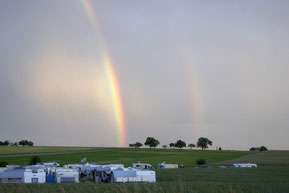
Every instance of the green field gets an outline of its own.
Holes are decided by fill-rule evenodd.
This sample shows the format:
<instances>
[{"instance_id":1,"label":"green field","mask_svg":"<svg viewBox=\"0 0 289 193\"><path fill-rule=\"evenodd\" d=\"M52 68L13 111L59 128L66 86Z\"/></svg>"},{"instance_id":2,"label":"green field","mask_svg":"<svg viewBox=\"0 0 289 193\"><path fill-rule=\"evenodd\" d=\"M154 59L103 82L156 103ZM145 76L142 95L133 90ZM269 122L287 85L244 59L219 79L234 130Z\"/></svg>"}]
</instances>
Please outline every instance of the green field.
<instances>
[{"instance_id":1,"label":"green field","mask_svg":"<svg viewBox=\"0 0 289 193\"><path fill-rule=\"evenodd\" d=\"M276 168L266 168L244 169L235 169L231 168L223 169L215 168L209 169L204 168L194 169L194 168L170 170L156 170L157 174L157 183L153 184L144 184L139 183L135 184L96 184L92 182L76 184L0 184L0 192L14 193L47 192L52 193L56 192L60 193L65 192L74 193L78 192L82 193L99 193L103 192L112 193L128 193L139 192L146 193L150 192L167 193L183 192L187 193L191 192L196 193L288 193L289 187L289 167L282 168L278 167Z\"/></svg>"},{"instance_id":2,"label":"green field","mask_svg":"<svg viewBox=\"0 0 289 193\"><path fill-rule=\"evenodd\" d=\"M93 163L101 164L118 163L122 163L126 166L131 166L131 164L140 161L146 163L150 163L156 167L158 163L165 161L168 163L176 163L190 167L195 166L195 161L201 158L205 159L208 163L212 163L224 161L233 159L250 154L250 152L242 151L211 151L191 150L149 149L140 149L118 148L100 148L98 149L93 149L93 152L69 153L65 154L45 155L45 153L39 156L43 162L47 162L56 161L62 165L70 163L79 163L82 158L86 157L88 162ZM0 157L0 161L5 161L11 164L15 164L23 166L27 165L31 159L31 155L24 155L26 156L8 157Z\"/></svg>"},{"instance_id":3,"label":"green field","mask_svg":"<svg viewBox=\"0 0 289 193\"><path fill-rule=\"evenodd\" d=\"M265 151L256 153L252 154L249 154L245 156L240 157L232 160L228 160L221 162L215 164L217 165L231 165L234 163L246 163L250 162L252 163L256 163L260 166L289 166L289 151Z\"/></svg>"},{"instance_id":4,"label":"green field","mask_svg":"<svg viewBox=\"0 0 289 193\"><path fill-rule=\"evenodd\" d=\"M95 192L93 193L103 192L113 193L114 192L141 192L145 193L150 192L158 192L169 193L178 192L219 193L227 192L232 193L288 193L289 189L289 151L271 151L254 153L241 151L207 151L185 150L141 149L103 148L101 149L94 149L94 152L87 152L68 154L46 155L40 155L42 161L57 161L62 164L71 163L78 163L81 158L86 157L89 162L105 163L124 163L128 166L133 162L139 161L151 163L155 166L158 163L164 161L172 163L184 164L186 169L178 169L156 170L157 178L157 183L151 184L142 183L130 184L98 184L91 182L86 182L78 184L0 184L0 192L15 193L21 192L25 193L32 192ZM257 168L226 168L222 169L217 167L219 165L230 165L236 162L250 162L257 163L261 166ZM0 157L0 161L6 160L11 164L16 164L25 165L31 156L22 156L18 157ZM204 158L215 168L195 168L195 159Z\"/></svg>"},{"instance_id":5,"label":"green field","mask_svg":"<svg viewBox=\"0 0 289 193\"><path fill-rule=\"evenodd\" d=\"M88 147L43 147L35 146L31 147L25 146L0 146L0 155L6 155L25 154L31 154L48 153L65 152L84 151L92 151L97 149L98 148Z\"/></svg>"}]
</instances>

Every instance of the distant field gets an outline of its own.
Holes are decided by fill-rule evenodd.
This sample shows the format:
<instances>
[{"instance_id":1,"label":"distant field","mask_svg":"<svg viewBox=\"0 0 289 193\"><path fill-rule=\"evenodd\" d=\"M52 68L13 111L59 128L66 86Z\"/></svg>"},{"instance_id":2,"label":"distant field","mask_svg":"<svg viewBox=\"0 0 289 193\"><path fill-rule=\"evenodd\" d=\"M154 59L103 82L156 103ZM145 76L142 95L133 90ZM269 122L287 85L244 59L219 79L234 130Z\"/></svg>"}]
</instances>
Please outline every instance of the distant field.
<instances>
[{"instance_id":1,"label":"distant field","mask_svg":"<svg viewBox=\"0 0 289 193\"><path fill-rule=\"evenodd\" d=\"M71 193L99 193L103 192L114 193L131 193L135 192L140 193L207 193L288 193L289 187L289 167L279 167L275 168L269 167L264 167L260 168L240 168L236 169L232 168L221 169L217 168L201 168L197 169L193 168L164 170L156 170L157 176L157 183L151 184L142 183L130 184L98 184L91 182L76 184L0 184L0 192L6 193L22 193L39 192L52 193L57 192L62 193L66 192Z\"/></svg>"},{"instance_id":2,"label":"distant field","mask_svg":"<svg viewBox=\"0 0 289 193\"><path fill-rule=\"evenodd\" d=\"M195 166L195 162L197 159L204 158L208 163L212 163L224 161L233 159L250 154L252 152L240 151L212 151L190 150L176 150L166 149L168 150L160 149L139 149L117 148L81 149L81 151L86 150L95 150L92 152L82 152L70 154L41 155L39 156L43 162L48 162L55 161L61 164L75 163L79 163L82 158L86 157L88 162L94 162L98 164L121 163L125 164L125 166L131 166L132 163L139 161L151 164L156 167L158 163L165 161L168 163L175 163L185 165L186 167L190 167ZM0 157L0 161L6 161L10 164L27 165L32 155L26 156L8 157ZM71 151L76 151L75 149L71 149ZM53 148L49 150L52 152ZM62 151L66 151L63 148Z\"/></svg>"},{"instance_id":3,"label":"distant field","mask_svg":"<svg viewBox=\"0 0 289 193\"><path fill-rule=\"evenodd\" d=\"M262 151L264 152L259 152L251 154L231 160L227 160L219 163L216 163L216 165L231 165L234 163L256 163L260 166L289 166L289 151Z\"/></svg>"},{"instance_id":4,"label":"distant field","mask_svg":"<svg viewBox=\"0 0 289 193\"><path fill-rule=\"evenodd\" d=\"M94 150L98 148L86 147L43 147L35 146L31 147L15 146L0 146L0 155L5 155L24 154L32 154L45 153L64 152L84 151Z\"/></svg>"}]
</instances>

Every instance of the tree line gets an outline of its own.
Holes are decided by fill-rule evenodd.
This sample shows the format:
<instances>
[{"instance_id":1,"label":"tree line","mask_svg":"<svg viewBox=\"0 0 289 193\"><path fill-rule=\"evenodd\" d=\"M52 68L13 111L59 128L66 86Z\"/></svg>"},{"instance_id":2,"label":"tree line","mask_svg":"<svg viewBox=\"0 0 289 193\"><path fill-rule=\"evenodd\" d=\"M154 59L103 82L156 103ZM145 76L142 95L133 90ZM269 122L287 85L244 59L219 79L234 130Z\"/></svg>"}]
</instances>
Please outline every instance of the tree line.
<instances>
[{"instance_id":1,"label":"tree line","mask_svg":"<svg viewBox=\"0 0 289 193\"><path fill-rule=\"evenodd\" d=\"M185 147L188 147L192 149L193 147L197 147L202 149L203 150L207 148L208 148L209 145L212 146L213 142L207 138L203 137L200 137L197 142L196 144L192 143L191 143L187 145L183 140L178 140L174 143L170 143L169 146L170 148L177 148L181 149ZM151 148L155 148L160 144L159 140L156 139L152 137L147 137L146 142L145 140L144 145L149 147ZM137 143L129 144L129 147L139 148L143 146L143 144L139 142L135 142ZM162 147L166 149L168 146L166 145L162 145ZM218 149L221 150L221 148Z\"/></svg>"},{"instance_id":2,"label":"tree line","mask_svg":"<svg viewBox=\"0 0 289 193\"><path fill-rule=\"evenodd\" d=\"M33 146L34 143L31 141L25 140L21 140L18 142L13 142L15 143L8 141L10 140L6 140L4 141L0 141L0 146L19 146L17 145L26 146Z\"/></svg>"}]
</instances>

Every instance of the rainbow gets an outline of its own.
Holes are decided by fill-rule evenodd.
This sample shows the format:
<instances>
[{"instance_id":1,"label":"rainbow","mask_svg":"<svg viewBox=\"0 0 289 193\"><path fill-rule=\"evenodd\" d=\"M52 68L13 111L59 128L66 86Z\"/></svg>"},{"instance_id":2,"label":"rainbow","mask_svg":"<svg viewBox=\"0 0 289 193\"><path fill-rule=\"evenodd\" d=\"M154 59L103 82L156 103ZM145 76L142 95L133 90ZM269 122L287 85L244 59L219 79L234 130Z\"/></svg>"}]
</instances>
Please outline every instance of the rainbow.
<instances>
[{"instance_id":1,"label":"rainbow","mask_svg":"<svg viewBox=\"0 0 289 193\"><path fill-rule=\"evenodd\" d=\"M112 100L113 108L115 119L119 144L123 147L127 146L126 133L125 118L122 101L121 94L117 78L109 52L106 45L101 31L100 24L97 19L96 13L92 5L90 0L82 0L82 3L90 20L94 27L100 38L100 46L102 47L103 51L103 59L105 66L106 74Z\"/></svg>"}]
</instances>

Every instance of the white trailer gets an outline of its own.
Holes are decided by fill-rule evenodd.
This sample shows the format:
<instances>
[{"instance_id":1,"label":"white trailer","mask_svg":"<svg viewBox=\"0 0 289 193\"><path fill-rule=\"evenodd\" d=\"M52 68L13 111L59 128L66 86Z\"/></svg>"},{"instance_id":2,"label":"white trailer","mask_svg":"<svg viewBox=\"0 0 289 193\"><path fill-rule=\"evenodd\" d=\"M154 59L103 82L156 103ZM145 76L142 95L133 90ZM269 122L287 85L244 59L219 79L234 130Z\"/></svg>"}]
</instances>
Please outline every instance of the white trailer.
<instances>
[{"instance_id":1,"label":"white trailer","mask_svg":"<svg viewBox=\"0 0 289 193\"><path fill-rule=\"evenodd\" d=\"M251 163L236 163L232 165L234 166L232 167L237 168L257 168L257 164Z\"/></svg>"},{"instance_id":2,"label":"white trailer","mask_svg":"<svg viewBox=\"0 0 289 193\"><path fill-rule=\"evenodd\" d=\"M132 164L132 168L137 169L152 170L154 169L152 165L147 163L143 163L137 162L139 163L134 163Z\"/></svg>"},{"instance_id":3,"label":"white trailer","mask_svg":"<svg viewBox=\"0 0 289 193\"><path fill-rule=\"evenodd\" d=\"M49 167L59 167L60 165L56 162L50 162L48 163L43 163L44 166Z\"/></svg>"},{"instance_id":4,"label":"white trailer","mask_svg":"<svg viewBox=\"0 0 289 193\"><path fill-rule=\"evenodd\" d=\"M44 170L45 169L26 169L24 172L23 184L24 183L45 183L46 181L46 174Z\"/></svg>"},{"instance_id":5,"label":"white trailer","mask_svg":"<svg viewBox=\"0 0 289 193\"><path fill-rule=\"evenodd\" d=\"M167 164L164 162L159 164L158 165L158 169L174 169L178 168L178 164Z\"/></svg>"},{"instance_id":6,"label":"white trailer","mask_svg":"<svg viewBox=\"0 0 289 193\"><path fill-rule=\"evenodd\" d=\"M152 183L156 182L156 180L155 171L134 170L133 170L116 170L112 172L111 178L111 182L116 183L123 183L140 182L145 182Z\"/></svg>"},{"instance_id":7,"label":"white trailer","mask_svg":"<svg viewBox=\"0 0 289 193\"><path fill-rule=\"evenodd\" d=\"M59 183L79 183L79 171L71 169L65 168L56 168L55 174L56 182Z\"/></svg>"}]
</instances>

